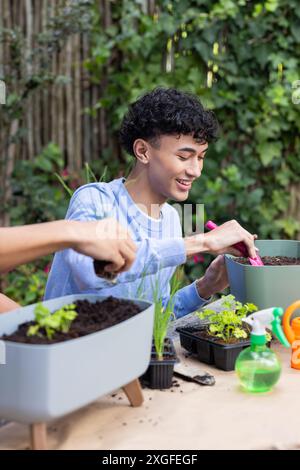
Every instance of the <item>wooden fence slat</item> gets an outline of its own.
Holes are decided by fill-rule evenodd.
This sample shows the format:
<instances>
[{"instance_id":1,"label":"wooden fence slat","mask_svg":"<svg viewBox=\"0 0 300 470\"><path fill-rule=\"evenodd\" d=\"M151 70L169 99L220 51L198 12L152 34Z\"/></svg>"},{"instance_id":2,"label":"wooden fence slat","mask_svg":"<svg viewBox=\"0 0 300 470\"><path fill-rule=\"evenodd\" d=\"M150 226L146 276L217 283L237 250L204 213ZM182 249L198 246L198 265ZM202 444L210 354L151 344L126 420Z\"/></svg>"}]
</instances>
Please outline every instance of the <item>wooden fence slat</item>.
<instances>
[{"instance_id":1,"label":"wooden fence slat","mask_svg":"<svg viewBox=\"0 0 300 470\"><path fill-rule=\"evenodd\" d=\"M26 24L26 54L27 58L26 63L26 74L28 78L32 73L33 69L32 65L29 60L30 51L32 50L32 43L33 23L33 19L32 0L25 0ZM28 140L28 156L31 161L35 155L34 146L34 138L33 115L33 108L32 101L33 100L29 99L26 109L27 118Z\"/></svg>"},{"instance_id":2,"label":"wooden fence slat","mask_svg":"<svg viewBox=\"0 0 300 470\"><path fill-rule=\"evenodd\" d=\"M50 73L57 75L65 75L71 79L70 83L66 85L53 84L29 96L26 106L26 111L22 125L27 128L27 136L15 148L16 159L33 159L51 140L61 148L64 155L66 164L72 170L79 170L84 164L99 158L102 149L108 145L106 112L102 109L98 110L95 117L84 113L84 109L91 107L101 98L106 82L105 76L102 85L91 84L89 76L82 63L90 56L90 43L86 34L70 37L65 46L61 51L53 55ZM26 42L23 47L27 60L32 50L37 44L37 35L45 30L50 17L57 14L58 8L68 4L68 0L0 0L1 21L4 27L19 28L25 36ZM109 27L112 23L110 0L98 0L98 7L100 8L103 27ZM0 45L1 63L9 64L10 45L6 44ZM38 72L38 64L24 60L25 69L23 73L28 77L34 72Z\"/></svg>"},{"instance_id":3,"label":"wooden fence slat","mask_svg":"<svg viewBox=\"0 0 300 470\"><path fill-rule=\"evenodd\" d=\"M74 99L73 95L72 82L66 85L66 141L67 145L68 153L71 157L68 161L70 169L74 171L76 167L75 162L74 155L74 119L73 121L74 113ZM72 45L71 38L69 38L66 45L65 49L66 53L66 72L68 77L72 77Z\"/></svg>"},{"instance_id":4,"label":"wooden fence slat","mask_svg":"<svg viewBox=\"0 0 300 470\"><path fill-rule=\"evenodd\" d=\"M80 61L80 37L78 34L73 37L73 61L74 67L73 69L74 73L73 77L74 77L73 85L74 93L74 106L75 110L74 115L75 122L74 126L75 130L75 166L77 171L80 171L82 164L82 152L81 145L82 147L81 130L81 95L80 90L81 86Z\"/></svg>"},{"instance_id":5,"label":"wooden fence slat","mask_svg":"<svg viewBox=\"0 0 300 470\"><path fill-rule=\"evenodd\" d=\"M91 161L92 150L91 145L91 119L90 115L86 112L84 112L82 118L82 130L81 130L83 142L83 149L82 149L84 161L90 163ZM82 66L82 75L81 88L82 94L83 110L87 109L90 105L90 93L91 87L88 80L88 73ZM85 35L82 39L82 61L88 57L89 47L88 40Z\"/></svg>"}]
</instances>

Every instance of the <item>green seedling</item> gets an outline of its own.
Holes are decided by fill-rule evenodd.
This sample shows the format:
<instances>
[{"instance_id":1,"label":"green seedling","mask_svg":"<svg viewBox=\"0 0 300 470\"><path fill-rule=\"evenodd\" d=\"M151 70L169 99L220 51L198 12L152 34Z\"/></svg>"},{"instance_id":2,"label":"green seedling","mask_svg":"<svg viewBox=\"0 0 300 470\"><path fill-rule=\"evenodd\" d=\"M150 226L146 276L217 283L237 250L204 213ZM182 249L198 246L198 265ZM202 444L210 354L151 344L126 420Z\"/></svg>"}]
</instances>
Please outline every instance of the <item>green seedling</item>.
<instances>
[{"instance_id":1,"label":"green seedling","mask_svg":"<svg viewBox=\"0 0 300 470\"><path fill-rule=\"evenodd\" d=\"M51 340L56 332L68 333L68 332L72 322L77 316L77 313L75 309L75 304L70 304L65 306L51 314L50 310L41 303L39 303L35 308L34 314L36 323L28 328L27 335L30 336L42 336L41 329L45 330L47 338Z\"/></svg>"},{"instance_id":2,"label":"green seedling","mask_svg":"<svg viewBox=\"0 0 300 470\"><path fill-rule=\"evenodd\" d=\"M210 323L208 327L207 332L210 336L222 339L224 342L229 343L234 339L245 339L249 337L250 331L247 325L242 321L248 314L258 310L257 306L251 303L242 304L241 302L237 301L233 295L228 295L226 296L222 296L222 300L221 304L223 311L217 311L208 308L200 312L196 312L196 314L201 320L205 319L209 319ZM271 335L269 335L268 341L271 339Z\"/></svg>"}]
</instances>

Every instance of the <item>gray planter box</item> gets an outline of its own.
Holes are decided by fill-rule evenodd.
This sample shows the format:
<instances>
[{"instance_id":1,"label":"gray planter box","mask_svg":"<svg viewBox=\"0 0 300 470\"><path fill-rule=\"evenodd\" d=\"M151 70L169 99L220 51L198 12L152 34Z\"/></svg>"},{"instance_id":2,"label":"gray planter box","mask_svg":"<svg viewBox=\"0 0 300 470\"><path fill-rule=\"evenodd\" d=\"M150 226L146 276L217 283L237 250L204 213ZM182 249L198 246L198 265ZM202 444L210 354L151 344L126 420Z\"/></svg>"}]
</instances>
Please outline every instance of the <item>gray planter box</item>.
<instances>
[{"instance_id":1,"label":"gray planter box","mask_svg":"<svg viewBox=\"0 0 300 470\"><path fill-rule=\"evenodd\" d=\"M293 302L300 299L300 266L255 266L245 265L235 262L231 255L226 255L225 257L231 292L240 302L251 302L257 305L261 309L268 308L274 306L285 308ZM300 241L280 240L261 240L256 242L256 246L260 249L259 256L284 256L300 258Z\"/></svg>"},{"instance_id":2,"label":"gray planter box","mask_svg":"<svg viewBox=\"0 0 300 470\"><path fill-rule=\"evenodd\" d=\"M144 311L131 318L107 329L76 339L50 345L31 345L5 341L6 357L6 364L0 365L0 417L25 423L44 422L71 412L84 406L100 397L129 383L140 376L146 371L150 359L153 329L154 307L148 302L134 300ZM0 316L0 336L14 332L19 325L33 319L35 304ZM71 295L43 302L51 311L80 299L86 299L92 302L106 298L95 295Z\"/></svg>"}]
</instances>

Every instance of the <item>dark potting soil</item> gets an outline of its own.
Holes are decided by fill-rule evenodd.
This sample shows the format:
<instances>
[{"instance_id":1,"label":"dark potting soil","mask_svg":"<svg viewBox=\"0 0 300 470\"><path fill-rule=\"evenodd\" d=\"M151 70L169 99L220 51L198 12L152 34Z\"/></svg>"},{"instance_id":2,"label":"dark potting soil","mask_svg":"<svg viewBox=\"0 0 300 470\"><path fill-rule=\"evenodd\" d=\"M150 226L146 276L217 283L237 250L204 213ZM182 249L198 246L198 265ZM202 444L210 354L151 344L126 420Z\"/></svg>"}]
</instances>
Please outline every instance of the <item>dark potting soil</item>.
<instances>
[{"instance_id":1,"label":"dark potting soil","mask_svg":"<svg viewBox=\"0 0 300 470\"><path fill-rule=\"evenodd\" d=\"M300 258L287 257L283 256L263 256L261 258L265 266L279 266L296 265L300 265ZM233 259L241 264L250 265L248 258L240 257Z\"/></svg>"},{"instance_id":2,"label":"dark potting soil","mask_svg":"<svg viewBox=\"0 0 300 470\"><path fill-rule=\"evenodd\" d=\"M103 301L99 301L92 303L86 300L79 300L74 303L76 307L77 316L72 323L68 333L56 332L51 340L47 339L45 331L41 330L42 336L27 336L27 331L29 327L35 323L33 321L22 324L13 334L4 336L0 339L22 343L37 344L50 344L70 340L102 330L117 324L130 318L137 314L142 310L135 303L129 300L118 299L113 297L109 297Z\"/></svg>"},{"instance_id":3,"label":"dark potting soil","mask_svg":"<svg viewBox=\"0 0 300 470\"><path fill-rule=\"evenodd\" d=\"M106 271L105 270L104 268L109 264L111 264L107 261L101 260L94 260L93 265L94 263L94 269L97 276L109 280L114 280L115 276L116 277L115 273Z\"/></svg>"}]
</instances>

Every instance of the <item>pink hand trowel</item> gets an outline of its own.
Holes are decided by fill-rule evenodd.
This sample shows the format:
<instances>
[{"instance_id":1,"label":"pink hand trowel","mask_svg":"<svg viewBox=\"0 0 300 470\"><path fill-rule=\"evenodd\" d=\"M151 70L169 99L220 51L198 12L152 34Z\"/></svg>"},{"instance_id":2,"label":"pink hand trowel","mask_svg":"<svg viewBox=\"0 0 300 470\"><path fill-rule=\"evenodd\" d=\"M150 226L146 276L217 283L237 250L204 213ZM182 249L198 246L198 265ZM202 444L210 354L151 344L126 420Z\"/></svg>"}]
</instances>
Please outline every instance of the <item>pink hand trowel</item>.
<instances>
[{"instance_id":1,"label":"pink hand trowel","mask_svg":"<svg viewBox=\"0 0 300 470\"><path fill-rule=\"evenodd\" d=\"M244 257L248 257L248 259L251 265L256 266L264 266L264 265L259 255L256 256L256 258L250 258L248 255L248 251L246 246L244 242L240 242L233 245L236 249L240 251ZM208 221L205 225L205 226L208 230L212 230L216 228L217 226L214 222L210 221Z\"/></svg>"}]
</instances>

